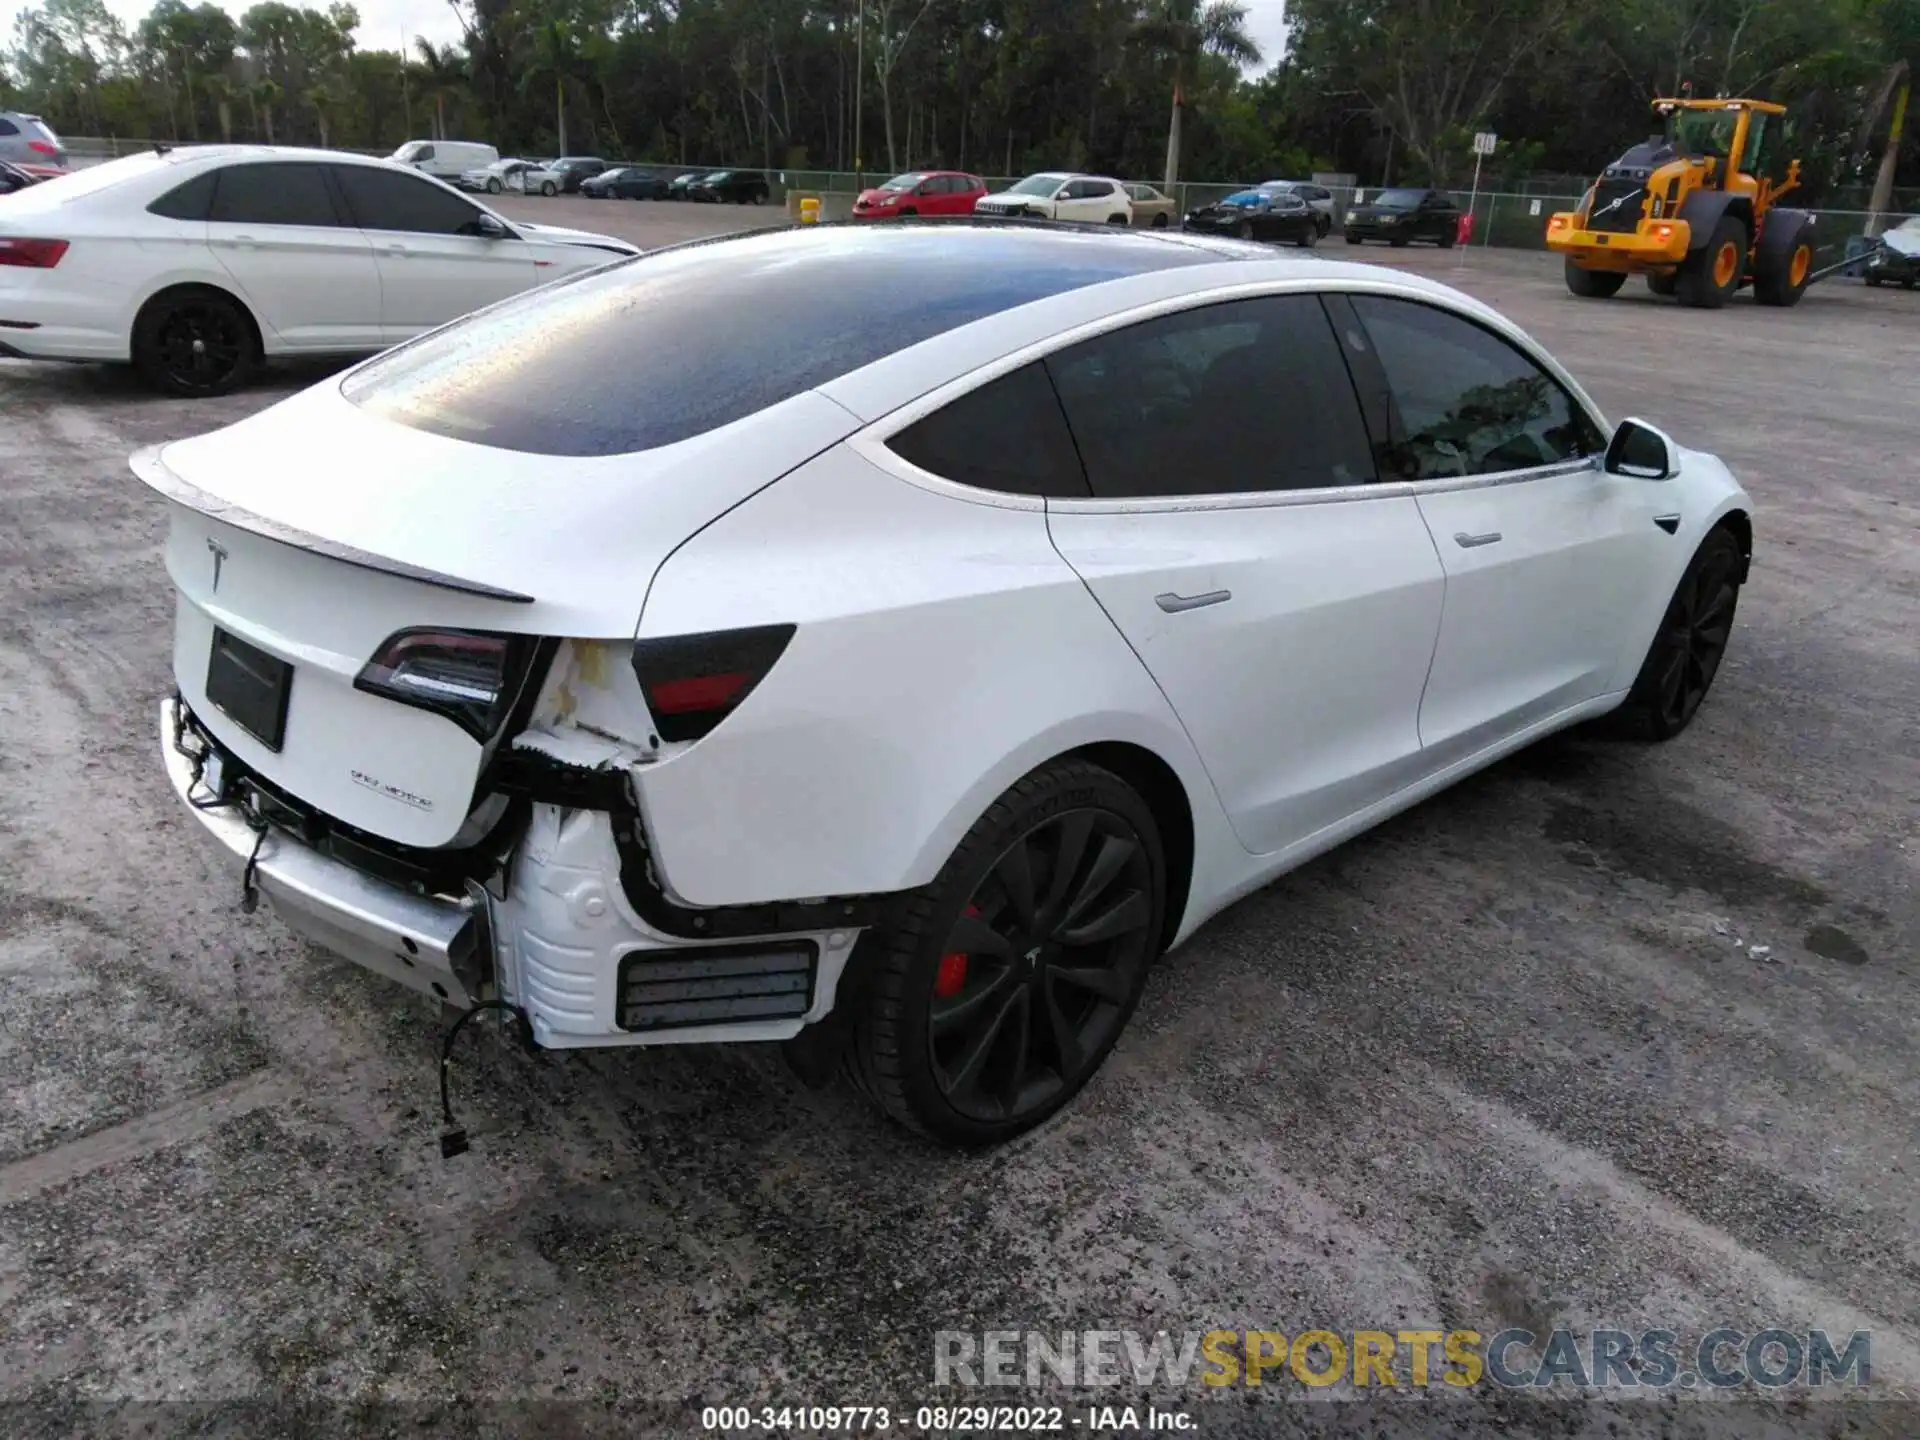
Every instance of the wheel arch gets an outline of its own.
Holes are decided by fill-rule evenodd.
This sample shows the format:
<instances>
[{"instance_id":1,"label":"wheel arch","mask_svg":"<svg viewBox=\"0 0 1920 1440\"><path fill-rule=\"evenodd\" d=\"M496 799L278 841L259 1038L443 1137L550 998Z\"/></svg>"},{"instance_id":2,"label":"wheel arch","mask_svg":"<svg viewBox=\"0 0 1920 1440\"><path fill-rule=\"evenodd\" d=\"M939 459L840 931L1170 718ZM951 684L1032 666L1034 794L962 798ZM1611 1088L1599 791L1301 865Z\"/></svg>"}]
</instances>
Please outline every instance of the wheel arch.
<instances>
[{"instance_id":1,"label":"wheel arch","mask_svg":"<svg viewBox=\"0 0 1920 1440\"><path fill-rule=\"evenodd\" d=\"M1713 529L1726 529L1732 532L1740 548L1741 562L1738 580L1743 586L1749 578L1753 547L1753 530L1749 513L1744 508L1735 508L1725 512L1707 533L1711 534Z\"/></svg>"},{"instance_id":2,"label":"wheel arch","mask_svg":"<svg viewBox=\"0 0 1920 1440\"><path fill-rule=\"evenodd\" d=\"M1752 200L1747 196L1719 191L1697 190L1684 201L1678 218L1686 222L1690 231L1688 243L1689 253L1704 251L1721 219L1729 216L1738 220L1745 228L1751 245L1755 226Z\"/></svg>"},{"instance_id":3,"label":"wheel arch","mask_svg":"<svg viewBox=\"0 0 1920 1440\"><path fill-rule=\"evenodd\" d=\"M135 306L128 330L130 354L142 319L153 305L164 298L186 292L209 292L230 301L239 308L251 332L256 356L266 355L266 332L246 299L230 287L205 279L194 278L172 280L158 285Z\"/></svg>"}]
</instances>

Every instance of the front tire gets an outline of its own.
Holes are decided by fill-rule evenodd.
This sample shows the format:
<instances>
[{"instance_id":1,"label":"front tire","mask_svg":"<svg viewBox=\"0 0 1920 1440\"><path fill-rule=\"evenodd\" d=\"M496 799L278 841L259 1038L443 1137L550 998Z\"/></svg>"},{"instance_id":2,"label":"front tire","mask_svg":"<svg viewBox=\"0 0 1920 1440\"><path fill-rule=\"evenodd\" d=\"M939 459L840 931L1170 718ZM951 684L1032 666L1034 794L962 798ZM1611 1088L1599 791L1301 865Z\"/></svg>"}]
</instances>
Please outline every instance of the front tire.
<instances>
[{"instance_id":1,"label":"front tire","mask_svg":"<svg viewBox=\"0 0 1920 1440\"><path fill-rule=\"evenodd\" d=\"M1103 1063L1139 1000L1148 966L1160 949L1167 888L1164 853L1153 815L1141 797L1119 777L1086 761L1068 759L1045 765L1011 787L974 825L932 883L913 897L890 928L872 935L846 1059L848 1077L882 1110L897 1121L949 1144L972 1146L1002 1142L1039 1124L1073 1098Z\"/></svg>"},{"instance_id":2,"label":"front tire","mask_svg":"<svg viewBox=\"0 0 1920 1440\"><path fill-rule=\"evenodd\" d=\"M150 386L164 394L185 398L203 398L226 394L248 380L258 364L261 349L252 319L238 301L223 292L207 287L181 287L153 297L136 317L131 338L131 355L135 369Z\"/></svg>"},{"instance_id":3,"label":"front tire","mask_svg":"<svg viewBox=\"0 0 1920 1440\"><path fill-rule=\"evenodd\" d=\"M1620 272L1595 271L1582 268L1570 258L1564 262L1565 284L1573 295L1583 298L1608 298L1616 294L1625 283L1626 275Z\"/></svg>"},{"instance_id":4,"label":"front tire","mask_svg":"<svg viewBox=\"0 0 1920 1440\"><path fill-rule=\"evenodd\" d=\"M1689 255L1679 268L1676 280L1676 296L1681 304L1694 308L1720 308L1735 294L1746 271L1748 244L1746 228L1736 218L1721 217L1704 248Z\"/></svg>"},{"instance_id":5,"label":"front tire","mask_svg":"<svg viewBox=\"0 0 1920 1440\"><path fill-rule=\"evenodd\" d=\"M1625 703L1613 718L1616 731L1634 738L1662 743L1682 733L1693 720L1713 681L1730 637L1745 561L1739 541L1729 528L1722 526L1707 535L1681 578Z\"/></svg>"},{"instance_id":6,"label":"front tire","mask_svg":"<svg viewBox=\"0 0 1920 1440\"><path fill-rule=\"evenodd\" d=\"M558 193L558 187L552 182L546 182L541 185L540 194L544 197L552 198Z\"/></svg>"},{"instance_id":7,"label":"front tire","mask_svg":"<svg viewBox=\"0 0 1920 1440\"><path fill-rule=\"evenodd\" d=\"M502 182L497 178L490 178L485 185L488 193L497 195L502 193L503 189Z\"/></svg>"}]
</instances>

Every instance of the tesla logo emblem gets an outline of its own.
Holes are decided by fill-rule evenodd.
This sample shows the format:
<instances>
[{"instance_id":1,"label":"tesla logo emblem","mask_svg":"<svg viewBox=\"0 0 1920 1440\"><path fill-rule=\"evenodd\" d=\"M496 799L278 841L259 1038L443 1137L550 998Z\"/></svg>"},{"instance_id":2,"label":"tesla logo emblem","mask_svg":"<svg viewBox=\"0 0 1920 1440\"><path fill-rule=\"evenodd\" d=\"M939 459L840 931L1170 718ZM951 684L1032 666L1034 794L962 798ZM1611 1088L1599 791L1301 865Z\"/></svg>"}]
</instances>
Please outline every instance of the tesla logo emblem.
<instances>
[{"instance_id":1,"label":"tesla logo emblem","mask_svg":"<svg viewBox=\"0 0 1920 1440\"><path fill-rule=\"evenodd\" d=\"M223 564L228 557L228 551L214 539L208 537L206 545L213 558L212 591L217 592L221 577Z\"/></svg>"}]
</instances>

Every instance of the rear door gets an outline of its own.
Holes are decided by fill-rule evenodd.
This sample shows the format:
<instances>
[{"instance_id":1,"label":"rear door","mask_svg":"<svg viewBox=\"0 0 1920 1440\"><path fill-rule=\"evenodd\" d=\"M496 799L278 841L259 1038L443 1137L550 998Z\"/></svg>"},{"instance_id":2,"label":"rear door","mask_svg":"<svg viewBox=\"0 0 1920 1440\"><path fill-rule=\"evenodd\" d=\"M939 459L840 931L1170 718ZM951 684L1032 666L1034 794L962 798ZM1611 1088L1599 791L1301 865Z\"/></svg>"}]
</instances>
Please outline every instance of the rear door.
<instances>
[{"instance_id":1,"label":"rear door","mask_svg":"<svg viewBox=\"0 0 1920 1440\"><path fill-rule=\"evenodd\" d=\"M525 290L556 272L538 263L532 247L513 234L494 238L481 233L481 209L441 185L394 169L359 165L337 165L330 167L377 265L381 303L381 324L387 343L394 343Z\"/></svg>"},{"instance_id":2,"label":"rear door","mask_svg":"<svg viewBox=\"0 0 1920 1440\"><path fill-rule=\"evenodd\" d=\"M343 351L378 348L383 342L379 275L368 240L346 217L321 163L277 162L230 165L218 171L206 231L208 245L264 329L269 347L278 350Z\"/></svg>"},{"instance_id":3,"label":"rear door","mask_svg":"<svg viewBox=\"0 0 1920 1440\"><path fill-rule=\"evenodd\" d=\"M1440 619L1443 573L1413 497L1374 492L1369 438L1336 334L1317 297L1298 294L1223 302L1141 322L1070 348L1046 360L1096 499L1048 501L1052 538L1164 690L1197 747L1240 841L1255 854L1286 851L1409 783L1421 771L1418 706Z\"/></svg>"},{"instance_id":4,"label":"rear door","mask_svg":"<svg viewBox=\"0 0 1920 1440\"><path fill-rule=\"evenodd\" d=\"M1550 373L1508 341L1455 312L1411 300L1355 295L1351 312L1363 324L1392 400L1389 441L1382 469L1419 484L1418 503L1446 572L1446 596L1440 634L1420 714L1421 735L1436 769L1605 691L1618 664L1623 617L1641 613L1644 598L1660 581L1668 536L1654 521L1671 496L1643 482L1604 473L1599 464L1606 443L1597 423Z\"/></svg>"}]
</instances>

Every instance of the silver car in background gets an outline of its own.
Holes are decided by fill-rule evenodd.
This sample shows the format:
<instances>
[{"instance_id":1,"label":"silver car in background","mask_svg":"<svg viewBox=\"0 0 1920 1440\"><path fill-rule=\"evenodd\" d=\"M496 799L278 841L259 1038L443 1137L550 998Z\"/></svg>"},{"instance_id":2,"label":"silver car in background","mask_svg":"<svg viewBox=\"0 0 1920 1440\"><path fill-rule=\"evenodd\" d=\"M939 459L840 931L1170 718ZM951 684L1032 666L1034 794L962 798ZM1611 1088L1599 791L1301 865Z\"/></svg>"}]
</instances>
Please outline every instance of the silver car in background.
<instances>
[{"instance_id":1,"label":"silver car in background","mask_svg":"<svg viewBox=\"0 0 1920 1440\"><path fill-rule=\"evenodd\" d=\"M12 111L0 111L0 159L22 166L67 169L69 164L66 148L59 138L38 116Z\"/></svg>"}]
</instances>

